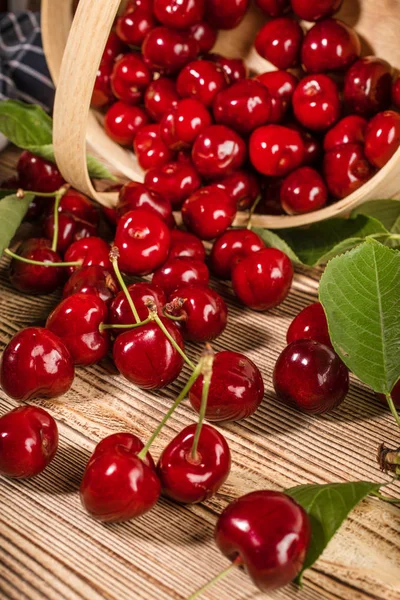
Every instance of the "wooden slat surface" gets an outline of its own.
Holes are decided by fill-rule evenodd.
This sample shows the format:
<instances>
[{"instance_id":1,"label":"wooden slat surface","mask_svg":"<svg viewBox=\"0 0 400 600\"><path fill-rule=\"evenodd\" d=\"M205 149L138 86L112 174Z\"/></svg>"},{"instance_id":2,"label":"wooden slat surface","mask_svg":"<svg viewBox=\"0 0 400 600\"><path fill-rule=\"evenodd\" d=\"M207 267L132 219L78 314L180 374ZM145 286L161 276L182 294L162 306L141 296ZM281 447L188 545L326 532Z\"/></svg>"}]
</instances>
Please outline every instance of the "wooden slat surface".
<instances>
[{"instance_id":1,"label":"wooden slat surface","mask_svg":"<svg viewBox=\"0 0 400 600\"><path fill-rule=\"evenodd\" d=\"M82 510L77 492L85 464L96 442L111 432L128 429L146 439L183 385L189 373L186 368L177 382L159 393L148 393L134 387L117 374L111 360L87 369L78 369L71 391L59 400L38 402L57 418L60 430L60 449L54 461L42 475L30 481L0 480L0 598L20 600L182 600L227 564L214 545L212 535L217 514L231 499L249 491L262 488L280 489L301 483L365 480L382 481L390 479L379 472L375 460L377 445L383 441L398 447L399 433L392 418L365 386L354 380L346 402L331 415L313 418L292 411L277 401L272 388L271 376L274 363L285 342L285 333L291 320L300 309L316 299L320 270L298 270L291 294L281 307L266 314L256 314L239 306L234 300L229 285L214 281L213 285L229 302L230 318L226 333L213 345L217 351L226 348L243 352L255 361L262 371L266 385L265 400L256 414L245 422L222 427L232 450L233 464L231 476L217 497L202 506L182 507L163 499L152 512L131 523L104 526L93 521ZM368 498L352 514L313 569L306 574L304 588L289 587L267 596L279 600L365 600L370 599L395 600L400 598L399 570L400 562L400 513L399 508ZM22 327L43 322L58 298L57 294L38 298L21 296L11 289L5 262L0 269L0 341L2 346ZM204 595L204 600L254 600L267 597L257 592L245 574L237 572ZM170 438L195 418L189 406L181 406L155 444L153 452L155 458ZM15 162L15 153L7 150L0 158L0 180L9 175ZM0 393L0 414L16 406L15 402ZM400 485L394 484L384 489L386 494L400 496ZM201 348L192 344L187 349L191 358L196 359Z\"/></svg>"}]
</instances>

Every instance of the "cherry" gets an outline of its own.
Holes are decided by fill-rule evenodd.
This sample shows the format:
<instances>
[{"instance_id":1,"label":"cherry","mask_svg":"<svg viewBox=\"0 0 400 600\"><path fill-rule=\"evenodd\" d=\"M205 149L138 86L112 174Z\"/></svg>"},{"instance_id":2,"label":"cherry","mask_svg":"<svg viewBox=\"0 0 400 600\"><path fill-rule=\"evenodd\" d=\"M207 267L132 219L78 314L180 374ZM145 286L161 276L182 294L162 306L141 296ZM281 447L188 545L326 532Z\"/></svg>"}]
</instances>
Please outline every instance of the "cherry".
<instances>
[{"instance_id":1,"label":"cherry","mask_svg":"<svg viewBox=\"0 0 400 600\"><path fill-rule=\"evenodd\" d=\"M324 155L323 173L329 192L337 199L343 198L355 191L359 188L374 175L375 171L373 167L369 164L366 158L362 144L346 144L335 148Z\"/></svg>"},{"instance_id":2,"label":"cherry","mask_svg":"<svg viewBox=\"0 0 400 600\"><path fill-rule=\"evenodd\" d=\"M142 99L144 89L149 85L152 79L151 71L142 59L138 53L133 53L123 55L117 59L114 65L111 77L111 85L114 95L120 100L128 104L136 105L140 103Z\"/></svg>"},{"instance_id":3,"label":"cherry","mask_svg":"<svg viewBox=\"0 0 400 600\"><path fill-rule=\"evenodd\" d=\"M58 430L56 422L51 415L40 407L28 406L21 406L7 413L0 418L0 475L22 479L32 477L42 472L50 463L56 454L58 446Z\"/></svg>"},{"instance_id":4,"label":"cherry","mask_svg":"<svg viewBox=\"0 0 400 600\"><path fill-rule=\"evenodd\" d=\"M271 108L268 121L272 123L278 123L282 120L291 105L293 93L298 83L298 79L292 74L286 71L279 70L277 71L271 71L258 75L255 79L268 89L270 97Z\"/></svg>"},{"instance_id":5,"label":"cherry","mask_svg":"<svg viewBox=\"0 0 400 600\"><path fill-rule=\"evenodd\" d=\"M349 69L346 75L344 85L344 99L349 111L359 114L365 117L369 117L390 107L391 99L392 80L391 67L386 61L373 56L368 56L360 59Z\"/></svg>"},{"instance_id":6,"label":"cherry","mask_svg":"<svg viewBox=\"0 0 400 600\"><path fill-rule=\"evenodd\" d=\"M260 201L257 207L257 212L261 214L274 215L282 215L284 212L280 200L280 192L284 179L278 177L273 178L268 178L268 182L265 182Z\"/></svg>"},{"instance_id":7,"label":"cherry","mask_svg":"<svg viewBox=\"0 0 400 600\"><path fill-rule=\"evenodd\" d=\"M214 185L200 189L189 198L185 202L182 207L182 216L184 224L190 231L203 240L211 240L222 234L232 223L235 217L236 211L236 207L226 191Z\"/></svg>"},{"instance_id":8,"label":"cherry","mask_svg":"<svg viewBox=\"0 0 400 600\"><path fill-rule=\"evenodd\" d=\"M309 21L316 21L323 18L329 17L339 10L343 0L291 0L292 9L299 18Z\"/></svg>"},{"instance_id":9,"label":"cherry","mask_svg":"<svg viewBox=\"0 0 400 600\"><path fill-rule=\"evenodd\" d=\"M107 106L113 102L114 96L111 87L111 83L112 63L102 62L99 66L99 68L97 72L91 100L91 107L99 109Z\"/></svg>"},{"instance_id":10,"label":"cherry","mask_svg":"<svg viewBox=\"0 0 400 600\"><path fill-rule=\"evenodd\" d=\"M392 90L392 102L394 106L398 109L400 109L400 76L399 76L393 81Z\"/></svg>"},{"instance_id":11,"label":"cherry","mask_svg":"<svg viewBox=\"0 0 400 600\"><path fill-rule=\"evenodd\" d=\"M154 273L152 280L152 284L159 286L165 293L168 297L177 288L184 284L195 284L203 286L207 286L209 281L209 272L207 267L203 261L190 258L181 257L168 259L164 265Z\"/></svg>"},{"instance_id":12,"label":"cherry","mask_svg":"<svg viewBox=\"0 0 400 600\"><path fill-rule=\"evenodd\" d=\"M169 303L167 306L167 312L175 316L182 318L182 333L185 339L195 342L208 342L213 340L220 336L226 328L228 313L227 307L224 301L220 295L212 289L200 286L197 281L195 284L185 284L175 290L169 297Z\"/></svg>"},{"instance_id":13,"label":"cherry","mask_svg":"<svg viewBox=\"0 0 400 600\"><path fill-rule=\"evenodd\" d=\"M226 191L239 210L245 210L251 207L260 194L260 184L257 176L249 170L238 170L223 179L217 183L217 186Z\"/></svg>"},{"instance_id":14,"label":"cherry","mask_svg":"<svg viewBox=\"0 0 400 600\"><path fill-rule=\"evenodd\" d=\"M223 125L211 125L204 130L197 138L193 146L192 153L192 160L198 172L207 179L214 179L223 177L229 175L242 166L246 158L246 145L242 138L233 130Z\"/></svg>"},{"instance_id":15,"label":"cherry","mask_svg":"<svg viewBox=\"0 0 400 600\"><path fill-rule=\"evenodd\" d=\"M144 389L159 389L168 385L178 377L183 365L183 359L167 338L159 326L154 321L121 334L116 339L113 349L113 356L116 367L127 380ZM183 349L184 345L182 337L177 327L168 319L162 319L162 323L179 347Z\"/></svg>"},{"instance_id":16,"label":"cherry","mask_svg":"<svg viewBox=\"0 0 400 600\"><path fill-rule=\"evenodd\" d=\"M260 590L267 592L287 585L299 574L303 566L311 537L311 527L309 517L302 507L288 495L280 492L264 490L252 492L237 499L227 506L218 519L215 532L215 540L220 551L231 560L245 565L251 579Z\"/></svg>"},{"instance_id":17,"label":"cherry","mask_svg":"<svg viewBox=\"0 0 400 600\"><path fill-rule=\"evenodd\" d=\"M145 185L141 183L132 181L122 187L119 193L119 199L116 209L119 218L130 211L138 209L144 209L156 215L164 221L169 228L175 227L175 221L172 212L171 204L168 198L164 195L159 194L151 190Z\"/></svg>"},{"instance_id":18,"label":"cherry","mask_svg":"<svg viewBox=\"0 0 400 600\"><path fill-rule=\"evenodd\" d=\"M121 40L127 44L136 47L141 47L142 44L148 33L157 26L157 22L151 10L146 7L138 7L134 9L127 10L117 19L116 26L116 33Z\"/></svg>"},{"instance_id":19,"label":"cherry","mask_svg":"<svg viewBox=\"0 0 400 600\"><path fill-rule=\"evenodd\" d=\"M299 133L290 128L272 124L258 128L252 133L249 144L249 149L250 159L254 167L262 174L272 176L282 176L287 174L294 169L300 166L304 160L305 150L303 141Z\"/></svg>"},{"instance_id":20,"label":"cherry","mask_svg":"<svg viewBox=\"0 0 400 600\"><path fill-rule=\"evenodd\" d=\"M262 58L266 59L279 69L286 69L296 67L300 62L300 53L304 35L301 27L297 21L290 17L281 17L268 21L259 31L255 40L255 48Z\"/></svg>"},{"instance_id":21,"label":"cherry","mask_svg":"<svg viewBox=\"0 0 400 600\"><path fill-rule=\"evenodd\" d=\"M173 154L166 145L161 138L160 126L157 124L152 124L141 127L134 140L134 150L140 165L145 171L150 169L159 167L171 161L173 157Z\"/></svg>"},{"instance_id":22,"label":"cherry","mask_svg":"<svg viewBox=\"0 0 400 600\"><path fill-rule=\"evenodd\" d=\"M367 121L363 117L356 115L350 115L342 119L331 129L327 132L324 138L324 150L327 152L341 145L358 143L363 144L365 139L365 132L367 125Z\"/></svg>"},{"instance_id":23,"label":"cherry","mask_svg":"<svg viewBox=\"0 0 400 600\"><path fill-rule=\"evenodd\" d=\"M216 63L222 70L229 85L246 78L248 75L248 70L246 65L242 58L232 58L223 56L219 54L214 53L212 54L208 54L206 58L211 61Z\"/></svg>"},{"instance_id":24,"label":"cherry","mask_svg":"<svg viewBox=\"0 0 400 600\"><path fill-rule=\"evenodd\" d=\"M317 170L309 167L301 167L287 176L282 185L280 197L283 208L287 214L302 214L317 210L326 205L328 198L328 191L323 179Z\"/></svg>"},{"instance_id":25,"label":"cherry","mask_svg":"<svg viewBox=\"0 0 400 600\"><path fill-rule=\"evenodd\" d=\"M165 114L161 121L160 126L161 136L165 144L172 150L176 151L191 147L198 136L205 129L211 125L212 121L211 115L205 106L200 101L193 98L187 98L180 101L170 112Z\"/></svg>"},{"instance_id":26,"label":"cherry","mask_svg":"<svg viewBox=\"0 0 400 600\"><path fill-rule=\"evenodd\" d=\"M201 180L191 161L187 162L176 161L168 163L158 168L151 169L146 173L145 180L145 184L149 190L163 196L163 198L171 203L174 209L180 209L184 201L198 189L201 185Z\"/></svg>"},{"instance_id":27,"label":"cherry","mask_svg":"<svg viewBox=\"0 0 400 600\"><path fill-rule=\"evenodd\" d=\"M205 21L201 21L192 25L189 29L191 34L197 42L199 46L199 50L201 54L207 53L212 49L216 41L217 37L217 31L213 28Z\"/></svg>"},{"instance_id":28,"label":"cherry","mask_svg":"<svg viewBox=\"0 0 400 600\"><path fill-rule=\"evenodd\" d=\"M288 329L286 338L288 344L301 339L310 339L330 347L332 346L328 329L328 325L325 313L321 303L316 302L304 308L294 319Z\"/></svg>"},{"instance_id":29,"label":"cherry","mask_svg":"<svg viewBox=\"0 0 400 600\"><path fill-rule=\"evenodd\" d=\"M249 0L206 0L206 20L216 29L233 29L242 21L247 11L249 4Z\"/></svg>"},{"instance_id":30,"label":"cherry","mask_svg":"<svg viewBox=\"0 0 400 600\"><path fill-rule=\"evenodd\" d=\"M111 272L105 268L95 265L78 268L70 277L63 289L63 298L79 293L89 294L93 294L102 300L108 305L113 299L118 290L118 284Z\"/></svg>"},{"instance_id":31,"label":"cherry","mask_svg":"<svg viewBox=\"0 0 400 600\"><path fill-rule=\"evenodd\" d=\"M63 255L70 245L77 239L76 236L76 222L74 218L66 214L60 214L58 220L58 233L56 250L56 254ZM49 215L45 220L43 226L43 234L49 241L53 239L54 231L54 215ZM94 230L90 232L94 235L96 232L96 228L91 228ZM88 231L87 234L80 237L89 237L90 233Z\"/></svg>"},{"instance_id":32,"label":"cherry","mask_svg":"<svg viewBox=\"0 0 400 600\"><path fill-rule=\"evenodd\" d=\"M271 110L271 100L267 88L256 80L244 79L235 83L228 88L219 92L216 96L213 103L213 113L216 122L230 127L241 134L247 134L268 121Z\"/></svg>"},{"instance_id":33,"label":"cherry","mask_svg":"<svg viewBox=\"0 0 400 600\"><path fill-rule=\"evenodd\" d=\"M58 337L47 329L36 327L30 327L22 330L13 336L3 352L0 370L0 383L3 390L8 396L16 400L25 401L35 398L54 398L64 394L70 389L74 376L74 369L72 360L66 347Z\"/></svg>"},{"instance_id":34,"label":"cherry","mask_svg":"<svg viewBox=\"0 0 400 600\"><path fill-rule=\"evenodd\" d=\"M392 157L400 146L400 114L393 111L385 111L376 115L369 123L366 130L365 139L365 156L371 164L378 168L382 168Z\"/></svg>"},{"instance_id":35,"label":"cherry","mask_svg":"<svg viewBox=\"0 0 400 600\"><path fill-rule=\"evenodd\" d=\"M290 0L256 0L257 5L267 16L272 17L278 17L285 13L289 8Z\"/></svg>"},{"instance_id":36,"label":"cherry","mask_svg":"<svg viewBox=\"0 0 400 600\"><path fill-rule=\"evenodd\" d=\"M229 351L224 351L216 354L214 359L212 376L208 396L206 419L210 421L235 421L244 419L250 416L257 410L264 396L264 385L260 371L252 361L242 354ZM195 411L198 412L200 407L203 383L202 374L196 381L189 393L189 399Z\"/></svg>"},{"instance_id":37,"label":"cherry","mask_svg":"<svg viewBox=\"0 0 400 600\"><path fill-rule=\"evenodd\" d=\"M317 23L309 30L304 39L301 52L301 58L304 68L311 73L320 73L328 71L345 70L351 66L360 56L361 52L361 42L355 30L339 20L333 19L326 19Z\"/></svg>"},{"instance_id":38,"label":"cherry","mask_svg":"<svg viewBox=\"0 0 400 600\"><path fill-rule=\"evenodd\" d=\"M179 100L179 96L176 89L176 83L172 79L165 77L160 77L160 78L150 83L145 92L144 99L145 108L150 117L156 122L160 122L163 116L174 108L177 104Z\"/></svg>"},{"instance_id":39,"label":"cherry","mask_svg":"<svg viewBox=\"0 0 400 600\"><path fill-rule=\"evenodd\" d=\"M192 234L178 229L171 230L171 242L169 254L169 259L180 258L189 258L200 261L205 261L205 250L203 244L199 238Z\"/></svg>"},{"instance_id":40,"label":"cherry","mask_svg":"<svg viewBox=\"0 0 400 600\"><path fill-rule=\"evenodd\" d=\"M28 264L17 259L13 258L10 263L9 272L10 281L16 289L24 293L38 295L52 293L63 284L65 271L62 267L57 267ZM52 263L57 263L61 262L61 257L51 249L51 242L43 238L31 238L26 241L21 243L17 251L18 256L31 260Z\"/></svg>"},{"instance_id":41,"label":"cherry","mask_svg":"<svg viewBox=\"0 0 400 600\"><path fill-rule=\"evenodd\" d=\"M107 522L122 522L141 515L150 510L157 502L161 492L161 485L153 467L153 459L141 460L137 455L144 446L137 437L131 434L114 434L103 440L96 448L86 467L80 489L80 495L83 506L91 516L100 521Z\"/></svg>"},{"instance_id":42,"label":"cherry","mask_svg":"<svg viewBox=\"0 0 400 600\"><path fill-rule=\"evenodd\" d=\"M102 57L102 63L107 63L112 65L118 56L124 52L125 47L121 40L115 32L111 31L108 37L104 51Z\"/></svg>"},{"instance_id":43,"label":"cherry","mask_svg":"<svg viewBox=\"0 0 400 600\"><path fill-rule=\"evenodd\" d=\"M302 79L299 83L293 95L293 107L294 113L298 121L305 127L315 131L322 131L331 127L339 119L341 108L338 88L334 81L324 74L319 75L310 75Z\"/></svg>"},{"instance_id":44,"label":"cherry","mask_svg":"<svg viewBox=\"0 0 400 600\"><path fill-rule=\"evenodd\" d=\"M157 27L149 32L144 41L142 46L142 50L145 61L151 68L158 69L170 74L178 72L187 64L196 58L199 48L198 44L189 32L176 30L165 27Z\"/></svg>"},{"instance_id":45,"label":"cherry","mask_svg":"<svg viewBox=\"0 0 400 600\"><path fill-rule=\"evenodd\" d=\"M153 304L159 315L162 315L162 310L167 300L166 296L163 290L157 285L146 282L139 282L129 286L127 289L132 299L141 322L148 318L149 314L149 302ZM112 302L109 311L109 322L114 325L134 324L134 319L131 308L129 304L124 291L121 291ZM114 328L113 332L116 336L124 332L124 329Z\"/></svg>"},{"instance_id":46,"label":"cherry","mask_svg":"<svg viewBox=\"0 0 400 600\"><path fill-rule=\"evenodd\" d=\"M188 29L203 19L205 10L205 0L154 0L153 10L155 16L159 22L168 27L179 29Z\"/></svg>"},{"instance_id":47,"label":"cherry","mask_svg":"<svg viewBox=\"0 0 400 600\"><path fill-rule=\"evenodd\" d=\"M273 248L265 248L258 252L252 253L234 266L232 272L232 282L234 291L238 298L247 306L254 310L263 311L275 307L284 301L288 294L290 289L293 277L293 268L290 259L280 250Z\"/></svg>"},{"instance_id":48,"label":"cherry","mask_svg":"<svg viewBox=\"0 0 400 600\"><path fill-rule=\"evenodd\" d=\"M70 188L66 192L62 197L59 206L59 213L65 213L71 215L78 221L83 221L87 224L97 226L99 222L99 213L97 208L93 202L88 197L74 189ZM50 207L52 215L54 211L54 204Z\"/></svg>"},{"instance_id":49,"label":"cherry","mask_svg":"<svg viewBox=\"0 0 400 600\"><path fill-rule=\"evenodd\" d=\"M215 97L219 92L227 87L228 83L222 67L212 61L204 60L198 60L190 63L183 68L179 74L177 81L177 90L180 96L184 98L192 97L198 100L208 107L211 106Z\"/></svg>"},{"instance_id":50,"label":"cherry","mask_svg":"<svg viewBox=\"0 0 400 600\"><path fill-rule=\"evenodd\" d=\"M290 123L289 127L298 131L302 139L304 145L305 153L303 161L303 165L310 165L314 164L320 160L322 151L321 145L318 139L309 132L304 129L300 126L295 126Z\"/></svg>"},{"instance_id":51,"label":"cherry","mask_svg":"<svg viewBox=\"0 0 400 600\"><path fill-rule=\"evenodd\" d=\"M232 270L235 265L246 257L265 248L263 240L253 231L246 229L233 229L226 232L214 242L210 256L210 265L213 272L216 276L222 279L231 279Z\"/></svg>"},{"instance_id":52,"label":"cherry","mask_svg":"<svg viewBox=\"0 0 400 600\"><path fill-rule=\"evenodd\" d=\"M105 115L104 122L104 127L107 134L112 140L119 144L126 146L131 146L137 134L148 122L148 118L145 112L142 108L135 106L131 106L125 103L118 101L111 106Z\"/></svg>"},{"instance_id":53,"label":"cherry","mask_svg":"<svg viewBox=\"0 0 400 600\"><path fill-rule=\"evenodd\" d=\"M122 271L130 275L145 275L150 273L157 269L165 262L168 256L170 241L170 234L167 225L155 214L147 210L142 209L139 209L126 213L119 221L117 228L114 242L119 251L120 257L119 265Z\"/></svg>"},{"instance_id":54,"label":"cherry","mask_svg":"<svg viewBox=\"0 0 400 600\"><path fill-rule=\"evenodd\" d=\"M28 151L24 151L20 156L17 165L17 171L18 177L21 187L25 190L31 190L44 193L51 193L56 191L62 187L65 182L58 169L54 164L44 159L38 157Z\"/></svg>"},{"instance_id":55,"label":"cherry","mask_svg":"<svg viewBox=\"0 0 400 600\"><path fill-rule=\"evenodd\" d=\"M280 355L275 366L273 376L273 383L277 396L288 405L293 406L309 414L321 414L331 411L340 405L346 396L349 388L349 371L334 351L329 347L316 341L308 339L302 339L290 343Z\"/></svg>"},{"instance_id":56,"label":"cherry","mask_svg":"<svg viewBox=\"0 0 400 600\"><path fill-rule=\"evenodd\" d=\"M98 237L90 237L73 242L65 254L64 259L69 262L76 261L80 261L80 267L96 265L112 271L111 264L109 258L110 246L102 239ZM77 270L78 266L72 266L67 268L70 274Z\"/></svg>"},{"instance_id":57,"label":"cherry","mask_svg":"<svg viewBox=\"0 0 400 600\"><path fill-rule=\"evenodd\" d=\"M225 482L230 472L231 458L229 447L223 435L214 428L206 424L202 425L198 444L196 457L190 456L197 427L195 423L186 427L166 446L159 459L157 466L157 472L163 488L163 494L177 502L188 504L202 502L214 496Z\"/></svg>"}]
</instances>

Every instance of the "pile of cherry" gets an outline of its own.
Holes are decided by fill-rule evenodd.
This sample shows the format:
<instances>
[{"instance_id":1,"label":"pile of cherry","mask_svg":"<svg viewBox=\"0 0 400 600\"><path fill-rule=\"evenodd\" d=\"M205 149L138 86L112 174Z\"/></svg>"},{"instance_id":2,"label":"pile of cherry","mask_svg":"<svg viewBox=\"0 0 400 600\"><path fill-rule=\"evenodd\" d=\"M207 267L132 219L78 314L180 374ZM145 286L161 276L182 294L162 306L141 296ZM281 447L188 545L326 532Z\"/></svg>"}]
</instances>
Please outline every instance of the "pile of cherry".
<instances>
[{"instance_id":1,"label":"pile of cherry","mask_svg":"<svg viewBox=\"0 0 400 600\"><path fill-rule=\"evenodd\" d=\"M400 144L400 115L395 109L400 109L400 79L393 80L393 70L386 61L374 56L361 57L361 42L354 29L331 16L340 8L341 0L256 0L269 19L255 37L255 50L277 70L256 75L249 72L242 59L211 53L219 29L233 29L244 19L250 0L131 0L110 36L98 71L91 106L105 111L104 124L107 134L119 144L133 148L140 165L146 173L145 184L149 191L162 194L175 210L181 209L185 227L203 239L212 239L233 222L236 211L246 209L258 202L257 212L269 214L299 214L316 210L355 191L389 161ZM219 214L220 228L209 228L201 215L205 205ZM317 21L306 33L298 19Z\"/></svg>"}]
</instances>

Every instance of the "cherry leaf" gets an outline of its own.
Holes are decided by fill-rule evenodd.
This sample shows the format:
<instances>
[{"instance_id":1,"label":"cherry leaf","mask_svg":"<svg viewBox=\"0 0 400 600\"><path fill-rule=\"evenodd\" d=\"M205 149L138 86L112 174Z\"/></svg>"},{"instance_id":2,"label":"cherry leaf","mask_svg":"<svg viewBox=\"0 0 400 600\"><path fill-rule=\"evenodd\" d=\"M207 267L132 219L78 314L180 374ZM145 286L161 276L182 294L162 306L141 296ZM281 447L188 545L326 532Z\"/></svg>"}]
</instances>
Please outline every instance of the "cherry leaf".
<instances>
[{"instance_id":1,"label":"cherry leaf","mask_svg":"<svg viewBox=\"0 0 400 600\"><path fill-rule=\"evenodd\" d=\"M24 217L34 196L32 193L26 193L22 199L15 195L10 195L0 200L0 256L2 256L4 249L8 247Z\"/></svg>"}]
</instances>

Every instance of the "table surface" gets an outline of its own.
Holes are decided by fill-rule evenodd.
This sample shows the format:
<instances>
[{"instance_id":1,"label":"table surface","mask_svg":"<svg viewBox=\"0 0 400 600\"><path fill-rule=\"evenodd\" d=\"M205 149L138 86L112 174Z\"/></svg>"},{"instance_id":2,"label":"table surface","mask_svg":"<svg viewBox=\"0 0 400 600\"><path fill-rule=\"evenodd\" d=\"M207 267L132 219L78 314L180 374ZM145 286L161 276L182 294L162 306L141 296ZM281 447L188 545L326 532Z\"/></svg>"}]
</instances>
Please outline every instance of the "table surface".
<instances>
[{"instance_id":1,"label":"table surface","mask_svg":"<svg viewBox=\"0 0 400 600\"><path fill-rule=\"evenodd\" d=\"M291 410L278 402L272 389L271 376L275 360L284 346L287 327L299 310L316 299L320 270L300 269L296 274L292 290L287 300L277 309L261 314L246 310L234 301L229 283L213 281L212 285L227 299L230 312L228 329L213 345L216 350L229 349L245 353L260 367L266 384L265 398L259 410L245 422L223 426L223 431L231 447L233 462L230 478L215 498L201 505L181 507L163 498L154 510L135 521L116 525L102 525L90 519L80 505L78 490L84 467L96 442L110 433L123 430L133 432L146 440L181 389L189 373L185 367L178 381L159 393L148 393L133 386L119 375L109 358L96 366L77 370L71 391L61 399L36 402L51 412L58 421L60 433L60 447L55 459L45 472L31 481L0 480L0 598L20 600L171 600L182 600L226 566L227 562L213 543L213 530L218 513L232 499L255 489L281 489L303 483L325 483L357 480L388 481L388 477L379 472L375 457L380 441L398 447L399 434L392 417L367 388L353 378L348 397L342 406L330 415L310 417ZM334 600L400 599L400 509L369 497L355 509L314 567L306 573L302 590L292 585L267 596L271 598L293 600ZM25 326L42 325L59 296L33 297L23 296L12 290L7 277L7 265L3 262L0 272L0 340L2 348L15 333ZM256 590L244 572L237 571L202 596L205 600L254 600L267 597ZM155 443L153 454L156 458L169 439L195 419L190 407L183 405L177 411ZM12 174L16 159L16 151L9 150L0 155L0 180ZM2 414L18 404L0 393L0 409ZM187 353L194 359L199 356L200 346L189 344ZM399 484L385 488L388 495L400 495Z\"/></svg>"}]
</instances>

